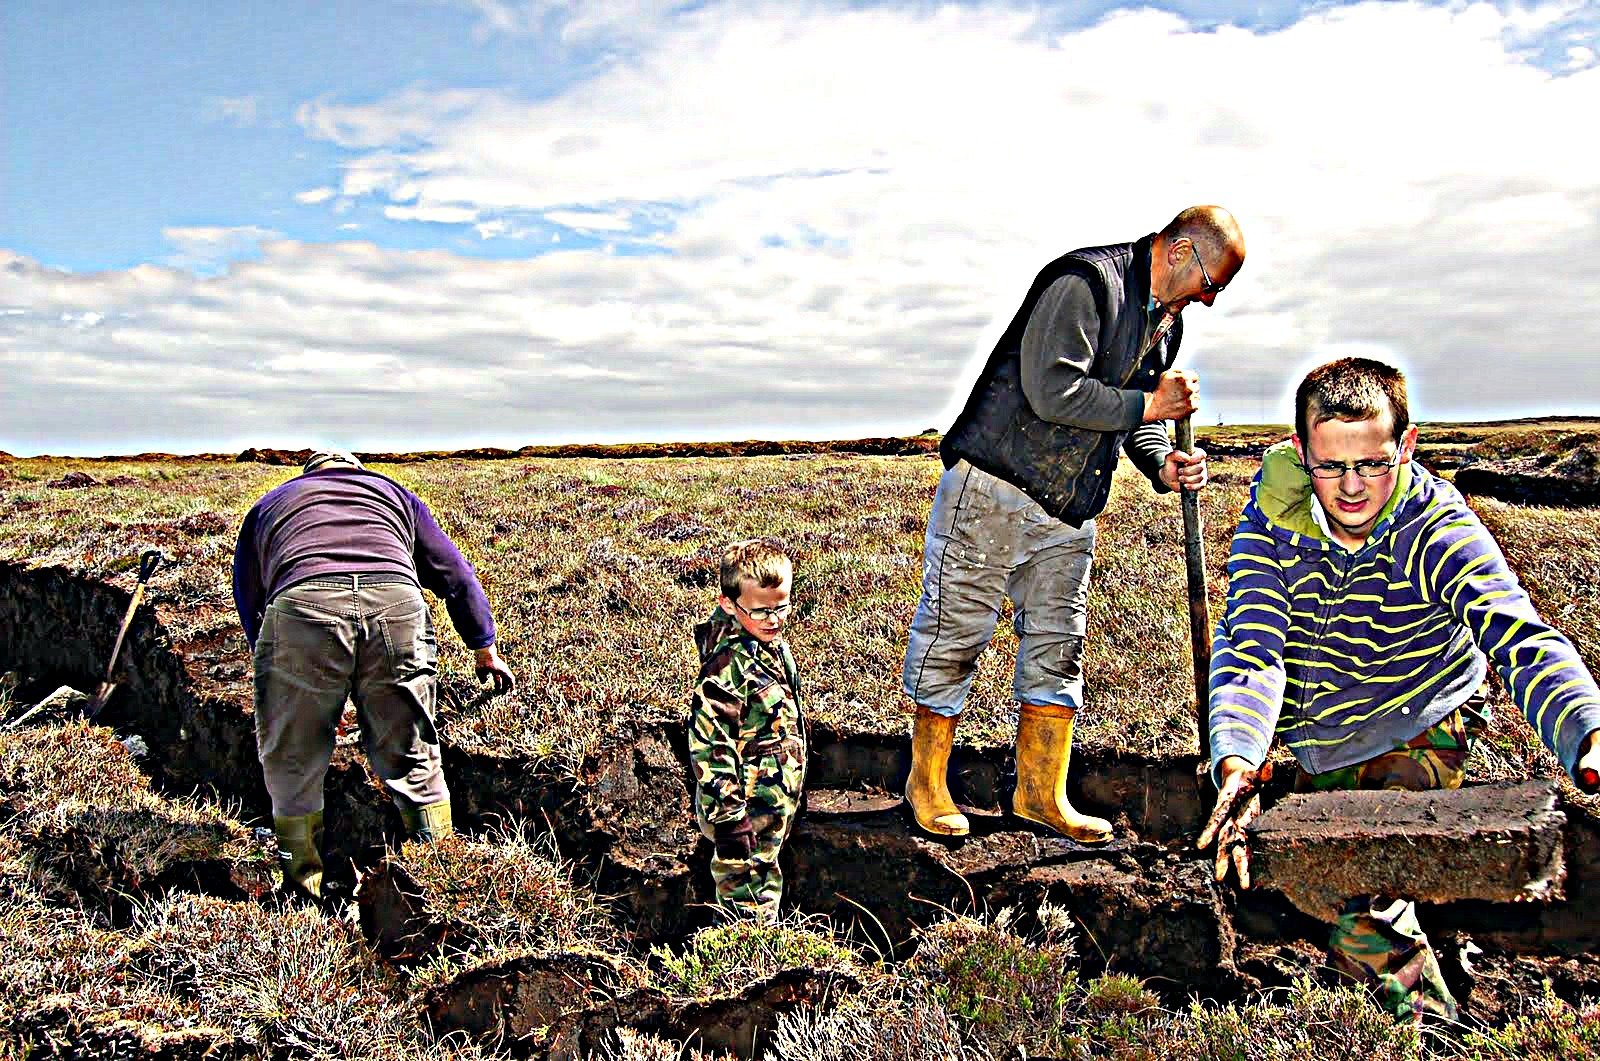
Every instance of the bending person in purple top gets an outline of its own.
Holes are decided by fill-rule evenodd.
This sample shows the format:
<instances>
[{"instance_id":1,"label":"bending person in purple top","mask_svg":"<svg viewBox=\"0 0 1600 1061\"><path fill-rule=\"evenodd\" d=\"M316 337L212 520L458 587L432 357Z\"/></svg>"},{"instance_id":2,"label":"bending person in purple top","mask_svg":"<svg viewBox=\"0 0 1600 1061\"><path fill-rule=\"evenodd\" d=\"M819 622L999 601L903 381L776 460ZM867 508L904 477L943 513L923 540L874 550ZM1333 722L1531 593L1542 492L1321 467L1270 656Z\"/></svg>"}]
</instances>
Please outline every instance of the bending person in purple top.
<instances>
[{"instance_id":1,"label":"bending person in purple top","mask_svg":"<svg viewBox=\"0 0 1600 1061\"><path fill-rule=\"evenodd\" d=\"M247 514L238 537L233 568L234 599L253 654L258 755L272 804L286 888L321 897L322 881L323 781L332 755L336 728L347 694L356 705L365 750L376 774L389 790L409 833L430 842L452 833L450 805L433 721L437 684L437 643L430 609L420 593L426 588L444 599L454 627L475 656L477 677L493 679L497 693L510 692L516 681L495 648L495 627L487 599L473 569L416 495L388 478L367 470L349 453L326 451L312 455L301 475L266 494Z\"/></svg>"}]
</instances>

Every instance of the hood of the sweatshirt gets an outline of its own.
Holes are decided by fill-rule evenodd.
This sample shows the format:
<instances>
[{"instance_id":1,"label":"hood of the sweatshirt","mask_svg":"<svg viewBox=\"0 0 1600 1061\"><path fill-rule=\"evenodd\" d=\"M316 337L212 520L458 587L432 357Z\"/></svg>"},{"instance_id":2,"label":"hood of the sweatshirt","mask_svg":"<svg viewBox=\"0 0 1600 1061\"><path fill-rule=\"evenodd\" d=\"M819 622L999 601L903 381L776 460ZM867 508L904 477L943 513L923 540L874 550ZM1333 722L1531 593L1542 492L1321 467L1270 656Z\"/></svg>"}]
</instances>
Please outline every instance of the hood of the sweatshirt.
<instances>
[{"instance_id":1,"label":"hood of the sweatshirt","mask_svg":"<svg viewBox=\"0 0 1600 1061\"><path fill-rule=\"evenodd\" d=\"M1286 440L1268 448L1263 455L1262 466L1252 490L1251 502L1271 529L1281 537L1298 536L1331 548L1336 545L1318 524L1313 513L1315 501L1310 475L1301 463L1292 440ZM1368 540L1379 536L1392 520L1403 499L1412 492L1414 477L1411 461L1396 465L1397 480L1394 491L1380 512Z\"/></svg>"},{"instance_id":2,"label":"hood of the sweatshirt","mask_svg":"<svg viewBox=\"0 0 1600 1061\"><path fill-rule=\"evenodd\" d=\"M694 638L702 664L715 655L720 645L736 636L742 630L734 616L723 609L719 603L707 619L696 624L693 629Z\"/></svg>"}]
</instances>

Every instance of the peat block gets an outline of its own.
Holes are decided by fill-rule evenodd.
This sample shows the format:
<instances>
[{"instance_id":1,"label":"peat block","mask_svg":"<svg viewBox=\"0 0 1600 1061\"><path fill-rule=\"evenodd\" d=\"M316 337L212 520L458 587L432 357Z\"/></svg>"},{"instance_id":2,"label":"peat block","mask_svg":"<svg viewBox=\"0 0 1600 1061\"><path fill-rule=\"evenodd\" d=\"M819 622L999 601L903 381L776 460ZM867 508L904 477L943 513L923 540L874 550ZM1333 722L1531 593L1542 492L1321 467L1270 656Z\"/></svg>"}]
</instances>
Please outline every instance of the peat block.
<instances>
[{"instance_id":1,"label":"peat block","mask_svg":"<svg viewBox=\"0 0 1600 1061\"><path fill-rule=\"evenodd\" d=\"M673 997L653 986L640 986L637 971L600 954L566 953L544 956L523 956L480 966L430 989L423 1004L428 1018L437 1032L463 1031L478 1040L502 1045L516 1054L561 1059L587 1058L607 1044L612 1032L621 1027L680 1041L693 1041L702 1049L729 1050L741 1057L756 1057L770 1041L781 1015L802 1006L815 1006L861 986L849 974L800 968L784 969L728 995L688 1000Z\"/></svg>"},{"instance_id":2,"label":"peat block","mask_svg":"<svg viewBox=\"0 0 1600 1061\"><path fill-rule=\"evenodd\" d=\"M423 888L406 869L389 856L362 877L355 894L359 922L363 935L371 946L386 958L401 962L419 960L439 952L458 927L429 915Z\"/></svg>"},{"instance_id":3,"label":"peat block","mask_svg":"<svg viewBox=\"0 0 1600 1061\"><path fill-rule=\"evenodd\" d=\"M1026 908L1044 900L1069 909L1090 943L1081 949L1092 966L1098 957L1108 970L1152 978L1153 989L1175 988L1178 995L1197 991L1211 998L1234 997L1253 984L1235 968L1236 933L1208 863L1143 846L1137 852L1108 858L1032 867L1016 891L1016 901Z\"/></svg>"},{"instance_id":4,"label":"peat block","mask_svg":"<svg viewBox=\"0 0 1600 1061\"><path fill-rule=\"evenodd\" d=\"M79 1003L72 995L47 995L6 1031L26 1046L17 1056L31 1058L68 1058L84 1061L138 1058L142 1061L202 1061L247 1055L248 1050L224 1029L202 1026L173 1027L166 1023L125 1018L111 1013L80 1012Z\"/></svg>"},{"instance_id":5,"label":"peat block","mask_svg":"<svg viewBox=\"0 0 1600 1061\"><path fill-rule=\"evenodd\" d=\"M1186 858L1160 845L1118 841L1094 847L1017 826L1014 818L973 813L971 837L942 843L914 834L898 811L871 811L872 801L863 801L863 813L816 813L801 822L786 849L786 899L804 910L825 912L840 922L860 921L867 938L887 937L897 945L946 910L975 913L1010 905L1029 911L1045 900L1068 909L1090 940L1081 950L1089 965L1160 979L1159 987L1176 986L1178 995L1195 989L1213 997L1228 997L1251 985L1233 966L1236 936L1230 911L1205 859Z\"/></svg>"},{"instance_id":6,"label":"peat block","mask_svg":"<svg viewBox=\"0 0 1600 1061\"><path fill-rule=\"evenodd\" d=\"M565 1017L599 1005L638 984L636 973L620 961L598 953L564 953L545 956L522 956L480 965L428 990L422 1005L433 1028L441 1034L462 1031L478 1040L501 1043L519 1051L538 1049L548 1044L549 1031Z\"/></svg>"},{"instance_id":7,"label":"peat block","mask_svg":"<svg viewBox=\"0 0 1600 1061\"><path fill-rule=\"evenodd\" d=\"M1252 875L1256 884L1282 892L1303 912L1330 921L1348 897L1364 895L1392 895L1433 903L1468 899L1513 902L1560 898L1565 877L1562 837L1565 817L1557 808L1557 788L1550 782L1510 782L1439 792L1357 791L1293 795L1261 815L1251 829Z\"/></svg>"}]
</instances>

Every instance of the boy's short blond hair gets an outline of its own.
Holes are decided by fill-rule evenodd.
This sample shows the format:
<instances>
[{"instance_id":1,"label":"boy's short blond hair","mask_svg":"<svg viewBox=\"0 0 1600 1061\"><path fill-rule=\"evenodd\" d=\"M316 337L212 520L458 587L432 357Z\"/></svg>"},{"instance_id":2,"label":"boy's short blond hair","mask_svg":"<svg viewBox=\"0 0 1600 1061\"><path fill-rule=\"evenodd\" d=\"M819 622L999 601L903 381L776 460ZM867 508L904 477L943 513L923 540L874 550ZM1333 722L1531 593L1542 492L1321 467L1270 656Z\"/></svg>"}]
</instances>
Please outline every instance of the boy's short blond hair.
<instances>
[{"instance_id":1,"label":"boy's short blond hair","mask_svg":"<svg viewBox=\"0 0 1600 1061\"><path fill-rule=\"evenodd\" d=\"M730 544L723 553L720 569L720 592L729 599L737 601L742 593L744 581L748 581L761 588L774 588L781 585L785 579L792 576L793 564L782 542L777 539L768 537L743 540Z\"/></svg>"}]
</instances>

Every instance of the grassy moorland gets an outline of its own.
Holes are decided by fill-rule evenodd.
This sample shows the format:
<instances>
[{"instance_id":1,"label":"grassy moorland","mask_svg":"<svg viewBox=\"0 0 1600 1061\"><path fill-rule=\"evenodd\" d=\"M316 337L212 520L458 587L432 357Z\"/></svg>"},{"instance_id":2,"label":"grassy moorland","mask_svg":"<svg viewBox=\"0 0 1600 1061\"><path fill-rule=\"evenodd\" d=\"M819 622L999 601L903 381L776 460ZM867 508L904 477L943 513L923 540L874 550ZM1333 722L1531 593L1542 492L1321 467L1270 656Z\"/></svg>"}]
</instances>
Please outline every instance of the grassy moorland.
<instances>
[{"instance_id":1,"label":"grassy moorland","mask_svg":"<svg viewBox=\"0 0 1600 1061\"><path fill-rule=\"evenodd\" d=\"M503 654L519 672L521 687L509 697L484 701L473 693L468 655L452 637L442 637L447 739L460 745L535 756L570 767L619 720L680 715L696 663L687 630L713 603L718 546L733 538L772 533L788 542L797 559L797 613L791 629L811 717L847 731L897 733L906 729L898 673L906 630L918 596L923 528L940 467L932 456L885 457L833 453L734 458L454 460L374 466L419 493L476 566L495 608ZM113 463L34 459L0 464L0 557L124 579L140 547L161 546L177 563L157 574L151 590L174 634L232 638L244 662L244 644L231 610L229 566L236 527L253 500L296 472L290 468L209 462ZM1124 466L1099 529L1086 664L1091 704L1079 722L1082 742L1161 756L1195 751L1179 508ZM1571 636L1587 659L1600 662L1600 511L1541 509L1474 501L1541 608ZM1010 660L1015 641L1004 610L993 650L981 660L961 740L1002 744L1010 741ZM1203 494L1213 615L1222 603L1227 540L1255 469L1253 459L1230 457L1213 462L1213 487ZM1551 772L1552 765L1502 699L1495 733L1476 772L1492 777ZM1270 428L1243 428L1216 442L1256 446L1273 436ZM52 487L75 472L93 476L95 486Z\"/></svg>"},{"instance_id":2,"label":"grassy moorland","mask_svg":"<svg viewBox=\"0 0 1600 1061\"><path fill-rule=\"evenodd\" d=\"M390 856L426 894L426 916L449 927L447 948L409 962L384 959L351 923L258 895L267 856L226 807L155 793L121 743L95 727L50 724L0 737L0 1061L42 1056L496 1058L526 1055L527 1046L444 1034L419 1016L428 999L482 966L550 953L600 953L624 981L676 1001L723 997L784 968L823 970L858 985L827 1004L784 1015L765 1056L788 1059L1067 1057L1273 1059L1340 1054L1370 1058L1600 1059L1600 1008L1535 995L1510 1006L1500 1029L1421 1030L1393 1023L1358 993L1306 981L1239 1005L1172 1008L1130 978L1081 976L1076 934L1064 916L950 918L921 930L913 958L896 963L819 921L707 928L678 948L630 949L590 887L540 838L515 826L429 848L408 845ZM681 715L695 662L686 631L712 604L717 546L734 537L771 533L787 539L799 560L798 618L792 629L812 717L850 731L904 732L898 673L905 629L918 596L922 532L939 467L935 458L829 454L723 458L445 460L377 466L422 495L477 567L495 605L505 653L523 680L515 696L485 703L474 697L468 653L443 636L448 742L538 756L568 768L626 718ZM111 462L35 459L0 463L0 558L127 582L139 549L158 545L176 562L154 578L153 595L174 638L229 639L246 665L228 586L234 533L246 508L295 469L213 461ZM1178 507L1124 469L1100 529L1087 665L1093 701L1081 729L1085 743L1161 755L1195 751ZM1600 509L1556 510L1474 501L1541 609L1600 663ZM1205 500L1213 612L1222 602L1226 542L1255 468L1248 456L1219 459ZM996 650L983 658L962 740L1007 743L1011 636L1003 615ZM1501 696L1494 731L1474 755L1479 778L1553 774L1553 763ZM591 1058L711 1058L697 1046L624 1030ZM1243 447L1274 433L1265 427L1231 437ZM11 718L7 687L0 682L0 718Z\"/></svg>"}]
</instances>

